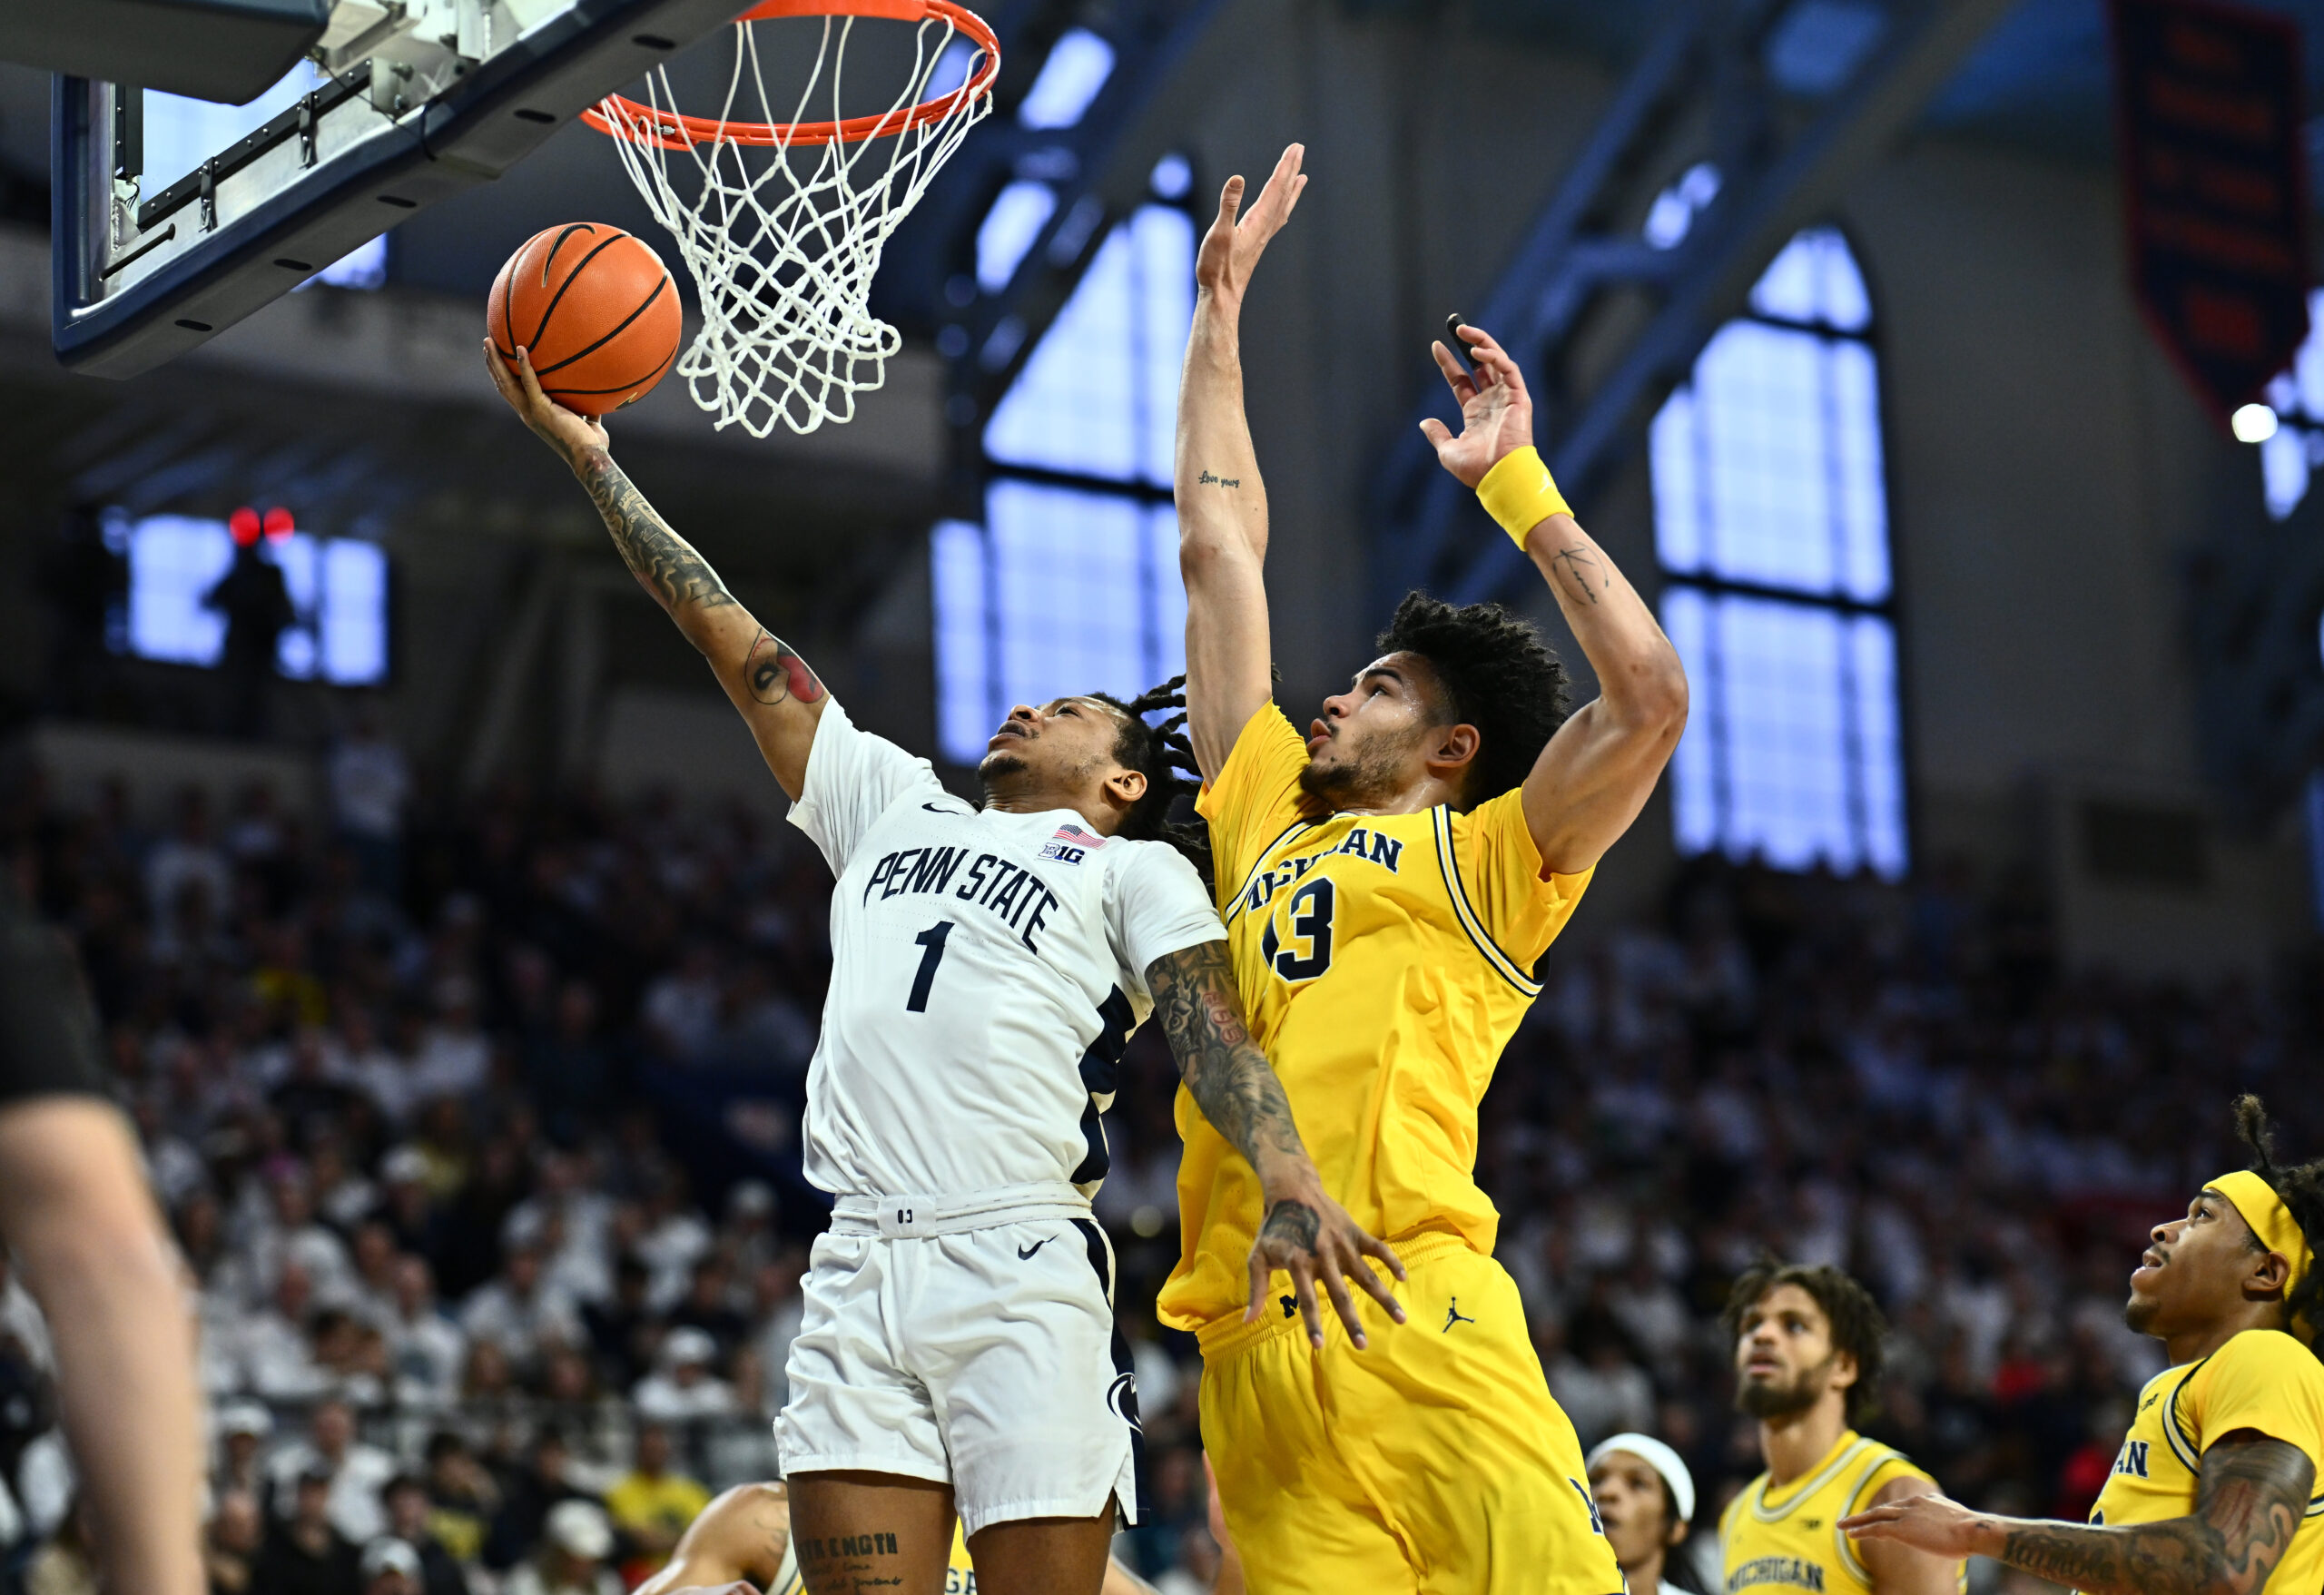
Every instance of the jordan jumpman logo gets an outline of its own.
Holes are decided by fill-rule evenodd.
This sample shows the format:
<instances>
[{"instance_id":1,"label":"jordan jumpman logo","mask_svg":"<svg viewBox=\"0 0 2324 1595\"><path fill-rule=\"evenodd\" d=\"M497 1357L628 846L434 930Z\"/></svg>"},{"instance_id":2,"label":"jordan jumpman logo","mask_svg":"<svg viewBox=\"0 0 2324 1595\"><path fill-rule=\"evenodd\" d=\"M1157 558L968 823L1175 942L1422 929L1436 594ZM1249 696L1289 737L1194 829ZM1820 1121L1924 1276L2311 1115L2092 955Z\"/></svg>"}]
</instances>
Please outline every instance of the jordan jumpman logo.
<instances>
[{"instance_id":1,"label":"jordan jumpman logo","mask_svg":"<svg viewBox=\"0 0 2324 1595\"><path fill-rule=\"evenodd\" d=\"M1457 1296L1452 1298L1449 1307L1447 1323L1441 1333L1448 1334L1454 1324L1461 1322L1476 1323L1473 1318L1462 1314L1457 1310Z\"/></svg>"}]
</instances>

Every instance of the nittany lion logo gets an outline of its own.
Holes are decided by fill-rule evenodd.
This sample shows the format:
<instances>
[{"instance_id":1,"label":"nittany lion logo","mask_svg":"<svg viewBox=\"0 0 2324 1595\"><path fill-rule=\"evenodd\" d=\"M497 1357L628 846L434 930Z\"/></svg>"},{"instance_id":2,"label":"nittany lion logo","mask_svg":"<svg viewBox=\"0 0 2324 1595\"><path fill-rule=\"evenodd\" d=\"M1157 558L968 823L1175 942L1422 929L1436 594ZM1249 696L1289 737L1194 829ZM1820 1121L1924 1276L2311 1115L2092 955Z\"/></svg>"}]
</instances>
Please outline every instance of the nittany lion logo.
<instances>
[{"instance_id":1,"label":"nittany lion logo","mask_svg":"<svg viewBox=\"0 0 2324 1595\"><path fill-rule=\"evenodd\" d=\"M1142 1434L1133 1373L1125 1372L1118 1375L1109 1387L1106 1398L1108 1408L1134 1430Z\"/></svg>"}]
</instances>

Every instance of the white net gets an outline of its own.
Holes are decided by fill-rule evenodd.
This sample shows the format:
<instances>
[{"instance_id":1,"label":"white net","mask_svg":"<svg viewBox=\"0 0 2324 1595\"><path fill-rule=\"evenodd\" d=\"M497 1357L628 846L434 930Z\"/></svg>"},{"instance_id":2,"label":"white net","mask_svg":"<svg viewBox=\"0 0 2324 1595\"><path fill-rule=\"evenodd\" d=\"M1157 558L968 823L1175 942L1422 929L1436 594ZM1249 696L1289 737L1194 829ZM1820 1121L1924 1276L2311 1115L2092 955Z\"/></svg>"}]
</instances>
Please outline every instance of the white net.
<instances>
[{"instance_id":1,"label":"white net","mask_svg":"<svg viewBox=\"0 0 2324 1595\"><path fill-rule=\"evenodd\" d=\"M639 193L672 235L696 285L704 321L675 369L719 429L736 425L762 438L780 421L799 435L853 418L857 394L879 389L901 340L896 329L872 314L867 300L885 242L971 127L991 110L983 45L933 8L915 25L912 68L886 113L844 120L839 108L848 42L857 16L824 15L814 66L787 119L771 106L752 21L734 25L734 59L724 104L715 118L679 116L665 71L649 75L644 103L610 96L596 108ZM758 124L730 124L746 88L755 99ZM940 66L960 76L923 100ZM809 107L829 103L830 123L808 124Z\"/></svg>"}]
</instances>

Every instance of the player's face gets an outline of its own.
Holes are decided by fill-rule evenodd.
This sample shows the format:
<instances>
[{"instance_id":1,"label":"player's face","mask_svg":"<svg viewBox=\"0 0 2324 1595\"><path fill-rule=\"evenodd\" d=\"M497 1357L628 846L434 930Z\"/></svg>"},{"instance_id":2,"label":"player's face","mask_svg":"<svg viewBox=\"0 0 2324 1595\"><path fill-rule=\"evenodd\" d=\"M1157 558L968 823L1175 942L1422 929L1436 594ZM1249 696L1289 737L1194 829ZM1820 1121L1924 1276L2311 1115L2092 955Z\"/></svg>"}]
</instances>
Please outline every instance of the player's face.
<instances>
[{"instance_id":1,"label":"player's face","mask_svg":"<svg viewBox=\"0 0 2324 1595\"><path fill-rule=\"evenodd\" d=\"M1307 745L1311 763L1300 779L1304 790L1346 808L1373 805L1403 791L1427 773L1423 752L1432 733L1440 729L1433 677L1425 661L1409 653L1395 653L1379 658L1359 672L1349 692L1324 699L1322 714L1311 724Z\"/></svg>"},{"instance_id":2,"label":"player's face","mask_svg":"<svg viewBox=\"0 0 2324 1595\"><path fill-rule=\"evenodd\" d=\"M1853 1360L1835 1351L1828 1318L1813 1295L1797 1285L1777 1285L1741 1314L1735 1354L1738 1407L1759 1418L1777 1418L1806 1411L1827 1394L1853 1382Z\"/></svg>"},{"instance_id":3,"label":"player's face","mask_svg":"<svg viewBox=\"0 0 2324 1595\"><path fill-rule=\"evenodd\" d=\"M997 780L1014 780L1016 784L1071 796L1114 767L1113 754L1122 724L1118 712L1098 699L1067 696L1038 706L1019 704L990 740L979 773L989 787Z\"/></svg>"},{"instance_id":4,"label":"player's face","mask_svg":"<svg viewBox=\"0 0 2324 1595\"><path fill-rule=\"evenodd\" d=\"M2156 1226L2151 1233L2151 1244L2132 1275L2124 1321L2138 1333L2165 1337L2183 1328L2214 1320L2243 1301L2243 1285L2260 1255L2253 1233L2230 1201L2208 1186L2190 1203L2187 1216Z\"/></svg>"},{"instance_id":5,"label":"player's face","mask_svg":"<svg viewBox=\"0 0 2324 1595\"><path fill-rule=\"evenodd\" d=\"M1590 1471L1590 1484L1608 1541L1633 1589L1641 1588L1640 1573L1658 1565L1664 1551L1684 1535L1684 1525L1672 1525L1667 1490L1658 1473L1642 1459L1629 1452L1610 1451Z\"/></svg>"}]
</instances>

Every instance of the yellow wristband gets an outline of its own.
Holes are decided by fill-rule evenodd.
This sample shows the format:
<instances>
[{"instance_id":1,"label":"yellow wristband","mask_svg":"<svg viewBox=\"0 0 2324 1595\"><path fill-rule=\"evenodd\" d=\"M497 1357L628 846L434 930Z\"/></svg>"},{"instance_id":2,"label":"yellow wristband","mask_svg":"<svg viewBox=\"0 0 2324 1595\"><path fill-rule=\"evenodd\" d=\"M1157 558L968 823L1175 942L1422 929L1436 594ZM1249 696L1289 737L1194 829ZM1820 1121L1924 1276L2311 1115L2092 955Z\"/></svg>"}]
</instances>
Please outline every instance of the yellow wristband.
<instances>
[{"instance_id":1,"label":"yellow wristband","mask_svg":"<svg viewBox=\"0 0 2324 1595\"><path fill-rule=\"evenodd\" d=\"M1551 514L1572 513L1534 447L1528 446L1502 458L1482 478L1476 491L1483 507L1506 531L1522 552L1529 531Z\"/></svg>"}]
</instances>

